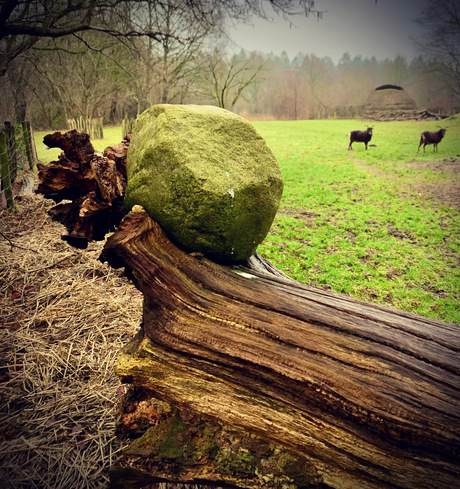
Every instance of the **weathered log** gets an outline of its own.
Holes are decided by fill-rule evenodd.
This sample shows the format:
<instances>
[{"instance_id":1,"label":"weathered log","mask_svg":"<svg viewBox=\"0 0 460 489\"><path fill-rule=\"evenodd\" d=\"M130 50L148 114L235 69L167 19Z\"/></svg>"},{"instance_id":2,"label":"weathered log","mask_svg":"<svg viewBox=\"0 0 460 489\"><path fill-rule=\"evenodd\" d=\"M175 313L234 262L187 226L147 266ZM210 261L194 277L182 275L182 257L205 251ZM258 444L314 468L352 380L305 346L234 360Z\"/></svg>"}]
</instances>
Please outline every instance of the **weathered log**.
<instances>
[{"instance_id":1,"label":"weathered log","mask_svg":"<svg viewBox=\"0 0 460 489\"><path fill-rule=\"evenodd\" d=\"M209 484L246 488L313 487L391 489L454 488L460 479L460 327L303 285L270 271L270 264L255 272L253 262L238 268L223 267L195 254L187 254L173 245L155 222L139 207L134 207L107 242L101 257L115 267L124 267L144 296L142 329L136 339L121 352L116 369L121 379L156 406L155 398L170 405L150 410L150 420L144 424L145 433L131 444L113 468L112 487L139 487L156 481ZM274 453L281 456L273 462Z\"/></svg>"},{"instance_id":2,"label":"weathered log","mask_svg":"<svg viewBox=\"0 0 460 489\"><path fill-rule=\"evenodd\" d=\"M123 200L126 184L126 155L129 142L129 137L116 146L106 148L103 154L97 153L94 149L87 134L72 130L63 134L57 132L44 137L44 143L51 148L61 148L64 153L58 156L58 160L46 165L38 164L39 180L37 192L53 200L59 204L51 209L50 214L54 219L62 223L67 228L68 234L61 237L74 246L82 248L86 247L89 241L104 239L105 235L117 226L124 214ZM64 200L72 201L60 204Z\"/></svg>"}]
</instances>

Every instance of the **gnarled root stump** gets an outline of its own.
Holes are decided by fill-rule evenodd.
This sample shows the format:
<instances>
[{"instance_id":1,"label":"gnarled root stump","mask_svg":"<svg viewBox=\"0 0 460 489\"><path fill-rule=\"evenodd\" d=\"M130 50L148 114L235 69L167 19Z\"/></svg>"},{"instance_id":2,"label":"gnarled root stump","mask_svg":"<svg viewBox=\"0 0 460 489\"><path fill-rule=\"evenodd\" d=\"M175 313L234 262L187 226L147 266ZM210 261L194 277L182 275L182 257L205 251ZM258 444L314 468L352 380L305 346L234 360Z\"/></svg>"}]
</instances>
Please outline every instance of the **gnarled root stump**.
<instances>
[{"instance_id":1,"label":"gnarled root stump","mask_svg":"<svg viewBox=\"0 0 460 489\"><path fill-rule=\"evenodd\" d=\"M73 130L62 134L58 132L45 136L44 143L50 148L60 148L65 152L59 156L57 161L52 162L48 165L38 164L39 178L38 192L58 203L64 200L72 201L53 206L49 214L56 220L64 224L69 234L61 237L75 247L85 248L89 241L102 239L119 224L124 214L123 200L126 184L126 155L129 142L129 137L116 146L106 148L103 154L95 152L87 134Z\"/></svg>"},{"instance_id":2,"label":"gnarled root stump","mask_svg":"<svg viewBox=\"0 0 460 489\"><path fill-rule=\"evenodd\" d=\"M116 369L123 381L134 386L133 397L121 417L126 429L137 436L113 468L113 487L141 487L150 482L163 480L247 488L294 488L298 487L439 489L455 487L460 479L460 356L459 326L435 321L306 286L266 271L253 271L254 266L235 268L222 267L202 257L185 253L172 244L156 223L141 208L135 207L107 242L101 258L116 267L124 266L144 295L143 324L139 335L120 355Z\"/></svg>"}]
</instances>

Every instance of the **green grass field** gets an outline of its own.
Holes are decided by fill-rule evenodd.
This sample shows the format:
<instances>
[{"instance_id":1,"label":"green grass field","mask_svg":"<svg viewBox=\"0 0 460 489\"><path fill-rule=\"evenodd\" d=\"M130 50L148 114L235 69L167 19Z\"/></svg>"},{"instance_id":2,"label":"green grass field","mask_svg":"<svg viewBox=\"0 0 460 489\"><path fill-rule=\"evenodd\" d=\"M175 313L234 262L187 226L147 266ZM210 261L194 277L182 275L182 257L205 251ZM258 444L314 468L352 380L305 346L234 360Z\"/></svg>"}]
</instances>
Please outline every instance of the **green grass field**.
<instances>
[{"instance_id":1,"label":"green grass field","mask_svg":"<svg viewBox=\"0 0 460 489\"><path fill-rule=\"evenodd\" d=\"M460 323L460 123L460 116L441 122L390 122L374 123L374 136L367 152L361 143L354 143L353 151L348 151L348 131L355 129L365 129L365 124L355 121L321 121L259 122L253 123L273 151L280 165L285 184L281 206L270 232L258 251L275 265L297 280L311 285L413 312L429 317ZM436 154L430 145L425 152L416 153L420 134L424 130L436 130L438 125L448 126L448 130ZM105 139L92 142L99 151L121 140L121 127L104 128ZM41 142L45 133L36 133L37 149L40 160L47 162L57 158L60 150L46 150Z\"/></svg>"}]
</instances>

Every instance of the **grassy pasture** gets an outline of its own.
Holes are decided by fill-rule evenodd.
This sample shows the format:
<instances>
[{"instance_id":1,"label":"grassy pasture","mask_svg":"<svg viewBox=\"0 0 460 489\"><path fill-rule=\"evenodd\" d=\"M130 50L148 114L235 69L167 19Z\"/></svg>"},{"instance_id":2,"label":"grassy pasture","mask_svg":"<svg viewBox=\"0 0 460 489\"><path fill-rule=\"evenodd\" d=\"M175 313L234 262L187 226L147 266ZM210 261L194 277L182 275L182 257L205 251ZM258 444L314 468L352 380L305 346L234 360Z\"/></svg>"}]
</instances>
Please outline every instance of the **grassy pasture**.
<instances>
[{"instance_id":1,"label":"grassy pasture","mask_svg":"<svg viewBox=\"0 0 460 489\"><path fill-rule=\"evenodd\" d=\"M352 151L347 151L349 130L365 129L365 124L354 120L273 122L255 122L255 127L265 139L279 161L285 183L282 204L269 234L258 251L290 276L307 284L413 312L429 317L460 323L460 117L441 122L396 122L374 123L374 135L367 152L362 143L354 143ZM425 130L436 130L438 124L449 127L437 153L433 153L433 146L428 146L425 154L417 151L420 133ZM99 151L121 140L121 127L104 128L104 139L92 141ZM41 142L45 133L35 133L39 158L46 162L56 159L61 150L46 150Z\"/></svg>"},{"instance_id":2,"label":"grassy pasture","mask_svg":"<svg viewBox=\"0 0 460 489\"><path fill-rule=\"evenodd\" d=\"M392 122L374 124L374 136L371 143L377 145L365 151L363 144L354 143L352 151L348 151L348 131L355 129L364 129L364 125L353 121L311 121L256 123L256 127L271 147L280 163L285 183L282 205L270 232L259 251L277 266L301 282L347 294L369 301L374 301L427 316L460 323L460 275L459 271L460 231L459 194L456 207L435 198L431 192L441 194L460 190L460 120L456 119L445 123L449 128L437 154L433 154L433 146L427 147L426 153L417 153L420 131L436 129L436 123Z\"/></svg>"}]
</instances>

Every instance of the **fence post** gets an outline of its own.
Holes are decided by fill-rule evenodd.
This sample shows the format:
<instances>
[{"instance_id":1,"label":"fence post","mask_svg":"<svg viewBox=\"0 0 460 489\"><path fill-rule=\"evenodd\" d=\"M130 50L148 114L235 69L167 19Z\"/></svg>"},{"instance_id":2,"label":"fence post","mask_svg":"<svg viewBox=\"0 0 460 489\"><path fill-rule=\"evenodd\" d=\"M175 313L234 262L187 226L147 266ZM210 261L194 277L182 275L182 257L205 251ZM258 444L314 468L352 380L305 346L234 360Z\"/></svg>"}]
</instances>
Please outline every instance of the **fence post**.
<instances>
[{"instance_id":1,"label":"fence post","mask_svg":"<svg viewBox=\"0 0 460 489\"><path fill-rule=\"evenodd\" d=\"M34 165L36 165L38 161L38 157L33 132L33 130L29 121L27 121L27 125L32 155Z\"/></svg>"},{"instance_id":2,"label":"fence post","mask_svg":"<svg viewBox=\"0 0 460 489\"><path fill-rule=\"evenodd\" d=\"M8 121L5 121L4 124L5 130L7 134L8 148L8 157L11 179L12 184L16 180L18 166L17 149L15 134L15 126Z\"/></svg>"},{"instance_id":3,"label":"fence post","mask_svg":"<svg viewBox=\"0 0 460 489\"><path fill-rule=\"evenodd\" d=\"M1 177L2 189L4 192L6 200L7 208L13 207L14 203L12 189L10 169L9 165L8 156L8 143L7 132L4 130L0 130L0 155Z\"/></svg>"},{"instance_id":4,"label":"fence post","mask_svg":"<svg viewBox=\"0 0 460 489\"><path fill-rule=\"evenodd\" d=\"M22 122L23 134L24 143L26 151L27 158L29 163L29 169L33 170L35 162L35 146L33 145L30 122L26 121Z\"/></svg>"},{"instance_id":5,"label":"fence post","mask_svg":"<svg viewBox=\"0 0 460 489\"><path fill-rule=\"evenodd\" d=\"M126 115L123 119L122 124L122 137L125 138L128 132L132 131L133 126L135 121L135 119L132 119L127 116Z\"/></svg>"}]
</instances>

